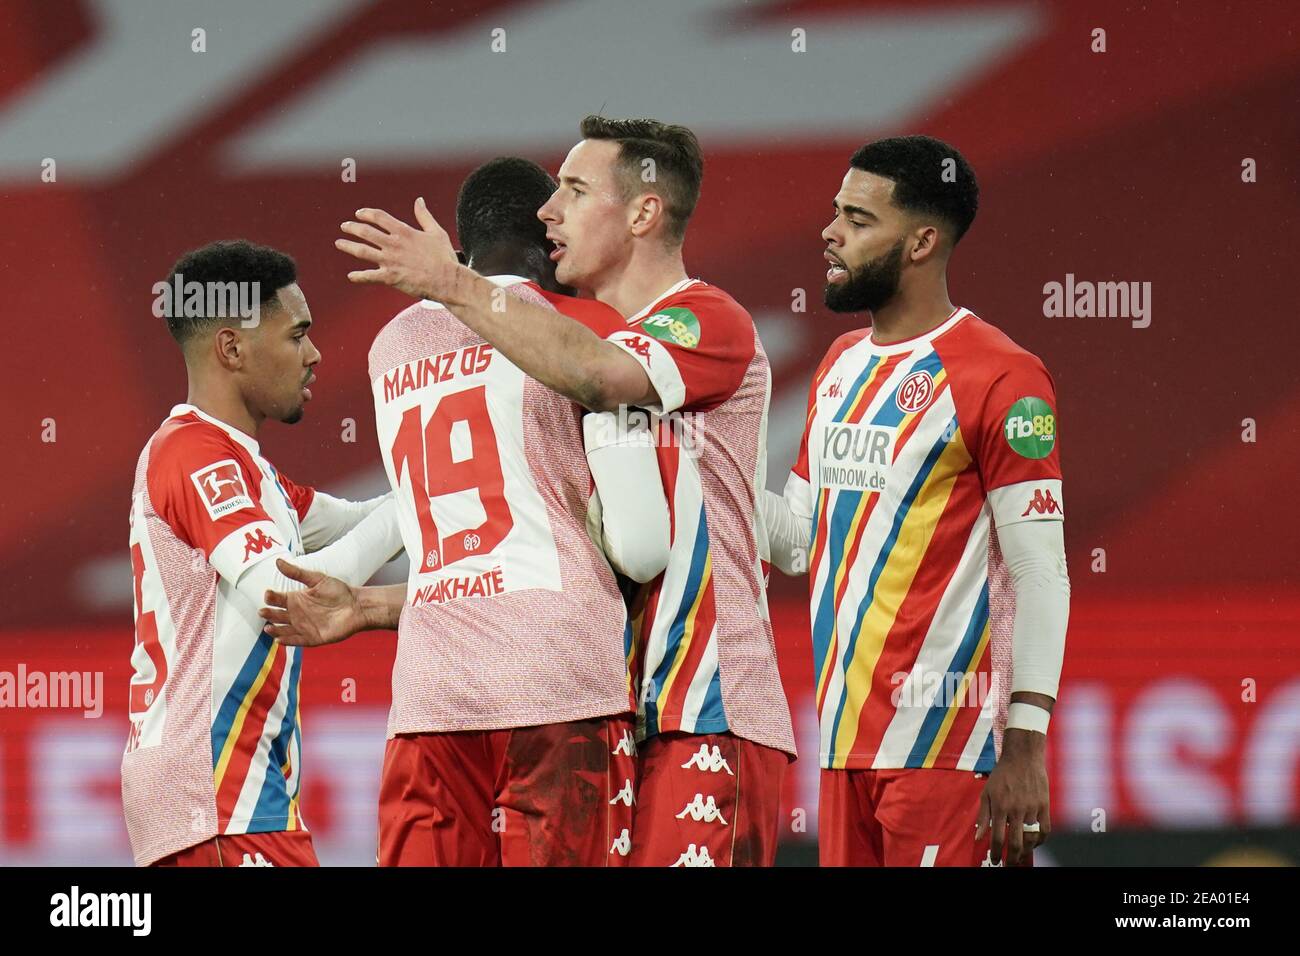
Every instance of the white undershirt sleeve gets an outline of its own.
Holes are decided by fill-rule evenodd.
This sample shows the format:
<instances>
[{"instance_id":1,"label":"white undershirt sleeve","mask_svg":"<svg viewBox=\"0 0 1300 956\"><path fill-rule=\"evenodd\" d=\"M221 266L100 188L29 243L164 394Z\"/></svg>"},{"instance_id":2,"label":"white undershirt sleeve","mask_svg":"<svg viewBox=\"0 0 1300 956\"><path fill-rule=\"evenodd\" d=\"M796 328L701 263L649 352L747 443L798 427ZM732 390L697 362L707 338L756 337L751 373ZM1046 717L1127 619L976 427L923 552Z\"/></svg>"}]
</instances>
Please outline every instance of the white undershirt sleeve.
<instances>
[{"instance_id":1,"label":"white undershirt sleeve","mask_svg":"<svg viewBox=\"0 0 1300 956\"><path fill-rule=\"evenodd\" d=\"M392 496L392 492L362 501L350 501L316 491L306 514L300 522L300 529L304 550L309 553L316 551L336 541Z\"/></svg>"},{"instance_id":2,"label":"white undershirt sleeve","mask_svg":"<svg viewBox=\"0 0 1300 956\"><path fill-rule=\"evenodd\" d=\"M765 489L760 490L759 503L767 530L771 564L787 575L800 575L808 572L811 534L811 508L807 505L812 495L808 482L793 472L788 477L784 496Z\"/></svg>"},{"instance_id":3,"label":"white undershirt sleeve","mask_svg":"<svg viewBox=\"0 0 1300 956\"><path fill-rule=\"evenodd\" d=\"M1057 698L1068 622L1070 589L1064 549L1063 524L1060 520L1027 520L1001 525L997 530L999 544L1014 587L1016 603L1012 640L1013 671L1012 692L1031 692Z\"/></svg>"},{"instance_id":4,"label":"white undershirt sleeve","mask_svg":"<svg viewBox=\"0 0 1300 956\"><path fill-rule=\"evenodd\" d=\"M588 463L598 493L591 504L599 513L600 543L611 564L617 571L638 582L648 582L663 572L668 563L670 544L669 513L652 433L642 416L620 416L612 412L586 414L583 419L584 439Z\"/></svg>"},{"instance_id":5,"label":"white undershirt sleeve","mask_svg":"<svg viewBox=\"0 0 1300 956\"><path fill-rule=\"evenodd\" d=\"M395 501L389 499L384 501L339 540L311 554L293 555L284 552L272 553L243 570L236 583L237 590L257 606L264 605L264 592L269 589L284 592L304 589L304 585L285 577L276 566L276 558L282 558L300 567L321 572L355 586L363 585L384 565L403 549Z\"/></svg>"}]
</instances>

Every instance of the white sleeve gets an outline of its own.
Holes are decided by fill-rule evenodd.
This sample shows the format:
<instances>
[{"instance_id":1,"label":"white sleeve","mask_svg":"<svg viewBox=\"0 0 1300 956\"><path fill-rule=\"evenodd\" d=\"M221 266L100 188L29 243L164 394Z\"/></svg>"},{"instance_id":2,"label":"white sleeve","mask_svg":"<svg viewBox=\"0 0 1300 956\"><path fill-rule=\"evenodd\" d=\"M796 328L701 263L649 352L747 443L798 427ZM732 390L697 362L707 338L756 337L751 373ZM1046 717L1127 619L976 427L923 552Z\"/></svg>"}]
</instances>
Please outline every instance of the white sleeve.
<instances>
[{"instance_id":1,"label":"white sleeve","mask_svg":"<svg viewBox=\"0 0 1300 956\"><path fill-rule=\"evenodd\" d=\"M811 536L811 490L808 482L793 472L788 477L784 496L763 488L758 499L767 531L770 560L773 565L787 575L807 574L809 567L809 551Z\"/></svg>"},{"instance_id":2,"label":"white sleeve","mask_svg":"<svg viewBox=\"0 0 1300 956\"><path fill-rule=\"evenodd\" d=\"M269 554L242 570L236 583L237 590L257 606L263 606L265 590L292 591L303 589L303 585L284 576L276 566L276 559L282 557L299 567L322 572L354 586L363 585L384 565L403 549L395 502L390 499L385 501L362 520L346 535L329 546L309 555L292 555L281 551Z\"/></svg>"},{"instance_id":3,"label":"white sleeve","mask_svg":"<svg viewBox=\"0 0 1300 956\"><path fill-rule=\"evenodd\" d=\"M300 528L304 550L310 554L336 541L392 496L392 492L365 501L350 501L316 491L306 514L300 522Z\"/></svg>"},{"instance_id":4,"label":"white sleeve","mask_svg":"<svg viewBox=\"0 0 1300 956\"><path fill-rule=\"evenodd\" d=\"M635 414L621 418L613 412L587 413L583 419L584 440L589 467L596 486L597 496L594 506L600 509L600 542L612 566L626 576L644 584L663 572L668 562L670 543L669 514L652 434L647 418Z\"/></svg>"},{"instance_id":5,"label":"white sleeve","mask_svg":"<svg viewBox=\"0 0 1300 956\"><path fill-rule=\"evenodd\" d=\"M1011 692L1032 692L1056 698L1062 666L1068 620L1070 587L1064 550L1063 523L1058 520L1017 521L997 527L998 541L1014 587L1016 606L1012 637L1013 677Z\"/></svg>"}]
</instances>

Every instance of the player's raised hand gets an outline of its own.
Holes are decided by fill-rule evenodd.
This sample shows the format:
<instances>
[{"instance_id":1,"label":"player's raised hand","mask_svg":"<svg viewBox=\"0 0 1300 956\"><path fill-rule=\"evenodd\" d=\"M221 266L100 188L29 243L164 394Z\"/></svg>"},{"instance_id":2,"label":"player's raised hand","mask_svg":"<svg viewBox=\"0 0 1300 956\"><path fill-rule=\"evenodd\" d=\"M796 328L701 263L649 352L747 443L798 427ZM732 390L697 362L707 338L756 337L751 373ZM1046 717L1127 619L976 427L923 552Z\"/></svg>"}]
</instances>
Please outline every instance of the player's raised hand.
<instances>
[{"instance_id":1,"label":"player's raised hand","mask_svg":"<svg viewBox=\"0 0 1300 956\"><path fill-rule=\"evenodd\" d=\"M1013 728L1006 731L1001 755L981 795L976 834L977 843L992 831L990 854L995 864L1003 860L1009 865L1021 863L1033 848L1045 842L1050 832L1050 808L1048 782L1044 758L1045 735Z\"/></svg>"},{"instance_id":2,"label":"player's raised hand","mask_svg":"<svg viewBox=\"0 0 1300 956\"><path fill-rule=\"evenodd\" d=\"M432 215L421 197L415 201L414 212L418 229L401 221L383 210L364 208L356 211L356 220L344 222L340 230L356 239L336 239L336 248L374 266L374 268L349 272L348 279L355 283L388 285L416 298L442 299L459 263L448 235Z\"/></svg>"},{"instance_id":3,"label":"player's raised hand","mask_svg":"<svg viewBox=\"0 0 1300 956\"><path fill-rule=\"evenodd\" d=\"M300 568L283 559L277 559L277 568L287 577L306 585L306 589L286 592L267 590L264 596L267 606L260 609L259 615L269 622L264 630L280 643L297 646L317 646L339 642L362 629L363 623L356 589L342 581L319 572Z\"/></svg>"}]
</instances>

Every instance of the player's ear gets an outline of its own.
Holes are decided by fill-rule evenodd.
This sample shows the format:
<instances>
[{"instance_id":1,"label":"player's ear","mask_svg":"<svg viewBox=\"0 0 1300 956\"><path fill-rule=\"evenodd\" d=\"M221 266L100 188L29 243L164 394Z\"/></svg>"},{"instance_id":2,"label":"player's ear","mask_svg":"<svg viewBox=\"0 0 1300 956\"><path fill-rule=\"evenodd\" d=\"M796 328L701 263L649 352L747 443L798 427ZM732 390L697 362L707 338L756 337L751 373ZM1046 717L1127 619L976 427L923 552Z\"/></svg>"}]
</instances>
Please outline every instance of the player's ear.
<instances>
[{"instance_id":1,"label":"player's ear","mask_svg":"<svg viewBox=\"0 0 1300 956\"><path fill-rule=\"evenodd\" d=\"M666 211L661 197L653 193L645 193L635 199L631 214L630 228L634 236L640 237L649 233L664 216Z\"/></svg>"},{"instance_id":2,"label":"player's ear","mask_svg":"<svg viewBox=\"0 0 1300 956\"><path fill-rule=\"evenodd\" d=\"M911 237L911 248L909 254L910 259L917 264L921 264L936 255L941 241L941 236L937 227L930 225L916 227Z\"/></svg>"},{"instance_id":3,"label":"player's ear","mask_svg":"<svg viewBox=\"0 0 1300 956\"><path fill-rule=\"evenodd\" d=\"M245 356L246 344L237 327L219 327L214 336L212 346L215 356L222 367L232 371L242 368Z\"/></svg>"}]
</instances>

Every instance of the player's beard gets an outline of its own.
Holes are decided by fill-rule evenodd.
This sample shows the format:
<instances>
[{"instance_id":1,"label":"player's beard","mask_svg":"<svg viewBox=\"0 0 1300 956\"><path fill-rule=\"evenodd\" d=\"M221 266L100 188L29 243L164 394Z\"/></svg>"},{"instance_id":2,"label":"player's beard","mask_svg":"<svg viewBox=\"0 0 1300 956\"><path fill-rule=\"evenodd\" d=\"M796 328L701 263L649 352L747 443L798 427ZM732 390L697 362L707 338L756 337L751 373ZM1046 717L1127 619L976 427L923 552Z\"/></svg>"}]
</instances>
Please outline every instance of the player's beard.
<instances>
[{"instance_id":1,"label":"player's beard","mask_svg":"<svg viewBox=\"0 0 1300 956\"><path fill-rule=\"evenodd\" d=\"M867 311L875 312L887 305L898 291L902 267L902 254L904 243L901 239L890 251L849 271L847 279L841 283L827 283L824 288L824 303L833 312L848 313Z\"/></svg>"},{"instance_id":2,"label":"player's beard","mask_svg":"<svg viewBox=\"0 0 1300 956\"><path fill-rule=\"evenodd\" d=\"M299 392L291 396L285 396L283 403L276 403L280 406L266 416L285 424L296 424L304 418L306 403Z\"/></svg>"}]
</instances>

